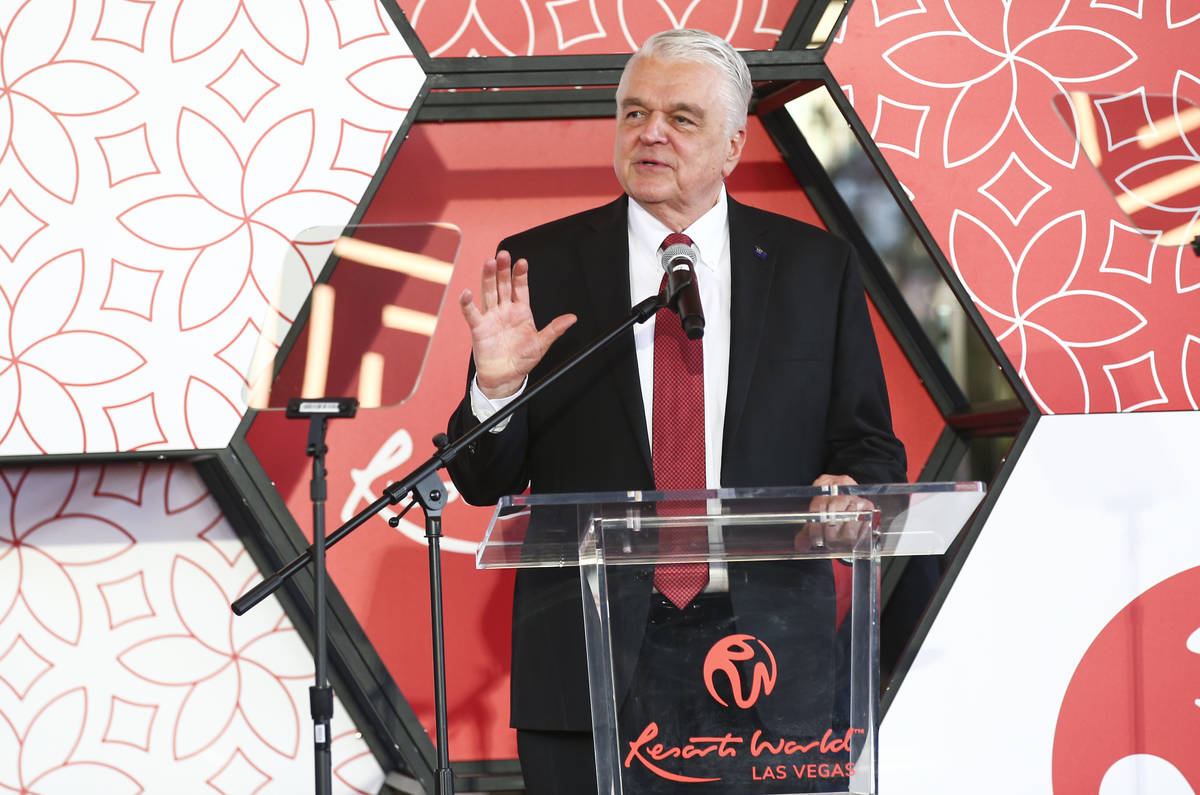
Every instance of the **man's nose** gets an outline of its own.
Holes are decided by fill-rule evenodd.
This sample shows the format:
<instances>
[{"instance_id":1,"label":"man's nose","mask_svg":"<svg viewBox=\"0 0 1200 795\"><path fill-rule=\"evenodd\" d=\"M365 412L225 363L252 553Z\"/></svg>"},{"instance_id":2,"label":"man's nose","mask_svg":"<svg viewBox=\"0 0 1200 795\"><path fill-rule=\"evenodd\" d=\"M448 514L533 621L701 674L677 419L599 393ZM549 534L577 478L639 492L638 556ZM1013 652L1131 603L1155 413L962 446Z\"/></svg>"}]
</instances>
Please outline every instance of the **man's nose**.
<instances>
[{"instance_id":1,"label":"man's nose","mask_svg":"<svg viewBox=\"0 0 1200 795\"><path fill-rule=\"evenodd\" d=\"M667 121L664 114L655 112L651 114L647 122L643 127L641 133L641 138L644 143L659 143L666 140Z\"/></svg>"}]
</instances>

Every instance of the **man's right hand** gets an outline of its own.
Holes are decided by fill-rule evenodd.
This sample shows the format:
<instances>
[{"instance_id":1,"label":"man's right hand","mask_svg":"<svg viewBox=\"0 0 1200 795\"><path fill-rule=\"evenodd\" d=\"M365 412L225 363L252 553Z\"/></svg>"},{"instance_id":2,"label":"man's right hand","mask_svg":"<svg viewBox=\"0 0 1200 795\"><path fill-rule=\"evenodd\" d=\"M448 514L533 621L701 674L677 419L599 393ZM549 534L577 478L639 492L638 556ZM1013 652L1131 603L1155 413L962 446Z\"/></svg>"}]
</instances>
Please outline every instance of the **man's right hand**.
<instances>
[{"instance_id":1,"label":"man's right hand","mask_svg":"<svg viewBox=\"0 0 1200 795\"><path fill-rule=\"evenodd\" d=\"M577 319L572 313L557 316L541 330L537 330L529 303L528 264L525 259L520 259L510 267L511 255L502 249L495 257L484 262L481 280L480 307L475 306L471 290L464 290L459 299L461 311L470 329L477 384L484 395L491 399L505 398L516 393L529 373L538 363L549 348Z\"/></svg>"}]
</instances>

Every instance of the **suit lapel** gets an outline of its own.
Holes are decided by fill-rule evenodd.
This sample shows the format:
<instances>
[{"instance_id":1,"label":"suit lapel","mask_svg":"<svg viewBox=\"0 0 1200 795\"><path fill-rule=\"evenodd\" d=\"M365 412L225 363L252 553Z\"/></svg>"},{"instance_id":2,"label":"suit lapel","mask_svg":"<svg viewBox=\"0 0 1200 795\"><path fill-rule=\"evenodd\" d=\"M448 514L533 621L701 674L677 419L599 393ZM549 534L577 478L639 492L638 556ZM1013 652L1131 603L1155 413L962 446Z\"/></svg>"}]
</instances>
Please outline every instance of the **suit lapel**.
<instances>
[{"instance_id":1,"label":"suit lapel","mask_svg":"<svg viewBox=\"0 0 1200 795\"><path fill-rule=\"evenodd\" d=\"M596 214L587 233L580 236L577 260L584 264L583 281L587 288L587 302L593 321L586 326L590 340L606 332L621 319L627 317L631 306L630 295L627 218L628 198L623 196ZM625 417L639 445L647 472L652 471L649 443L632 332L614 342L607 356Z\"/></svg>"},{"instance_id":2,"label":"suit lapel","mask_svg":"<svg viewBox=\"0 0 1200 795\"><path fill-rule=\"evenodd\" d=\"M723 451L730 451L744 413L751 380L762 340L768 299L777 259L777 251L765 228L746 207L729 198L731 290L730 359L723 438Z\"/></svg>"},{"instance_id":3,"label":"suit lapel","mask_svg":"<svg viewBox=\"0 0 1200 795\"><path fill-rule=\"evenodd\" d=\"M766 310L777 259L777 250L765 224L743 205L729 197L731 284L730 362L724 425L724 451L730 450L745 410L752 374L757 361L765 326ZM578 242L577 261L583 264L583 281L587 289L586 303L594 321L587 326L589 335L598 336L629 311L630 303L627 220L627 197L622 197L597 214ZM615 384L626 419L638 442L647 472L653 472L632 333L614 343L609 355Z\"/></svg>"}]
</instances>

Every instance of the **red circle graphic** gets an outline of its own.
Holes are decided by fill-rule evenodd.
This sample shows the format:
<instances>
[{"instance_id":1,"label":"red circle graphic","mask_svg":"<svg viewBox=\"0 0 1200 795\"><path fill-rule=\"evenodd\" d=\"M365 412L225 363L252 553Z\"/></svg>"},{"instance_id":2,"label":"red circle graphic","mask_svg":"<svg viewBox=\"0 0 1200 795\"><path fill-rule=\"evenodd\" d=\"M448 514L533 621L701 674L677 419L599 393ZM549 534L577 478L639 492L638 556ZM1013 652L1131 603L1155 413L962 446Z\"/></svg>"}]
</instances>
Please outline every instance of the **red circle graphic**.
<instances>
[{"instance_id":1,"label":"red circle graphic","mask_svg":"<svg viewBox=\"0 0 1200 795\"><path fill-rule=\"evenodd\" d=\"M1056 795L1097 794L1106 774L1124 760L1153 757L1156 765L1172 766L1194 791L1200 791L1200 754L1196 754L1196 742L1200 735L1200 566L1172 576L1136 597L1107 624L1088 648L1073 675L1061 705L1053 742L1053 791Z\"/></svg>"}]
</instances>

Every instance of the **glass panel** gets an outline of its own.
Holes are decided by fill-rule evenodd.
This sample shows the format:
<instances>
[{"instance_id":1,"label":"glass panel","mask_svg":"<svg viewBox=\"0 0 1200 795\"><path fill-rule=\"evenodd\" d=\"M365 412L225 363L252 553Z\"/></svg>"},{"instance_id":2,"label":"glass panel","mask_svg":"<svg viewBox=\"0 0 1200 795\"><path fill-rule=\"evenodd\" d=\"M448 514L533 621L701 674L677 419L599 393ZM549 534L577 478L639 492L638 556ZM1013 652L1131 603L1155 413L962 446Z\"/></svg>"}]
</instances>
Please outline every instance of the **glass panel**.
<instances>
[{"instance_id":1,"label":"glass panel","mask_svg":"<svg viewBox=\"0 0 1200 795\"><path fill-rule=\"evenodd\" d=\"M979 482L875 485L871 486L740 489L682 492L643 492L514 496L503 498L477 554L478 568L525 568L575 566L582 556L602 555L608 565L635 566L668 558L677 562L839 558L851 556L864 538L873 539L876 555L939 554L945 550L982 499L984 488ZM669 551L659 548L659 535L666 529L678 536ZM596 544L608 544L597 552Z\"/></svg>"},{"instance_id":2,"label":"glass panel","mask_svg":"<svg viewBox=\"0 0 1200 795\"><path fill-rule=\"evenodd\" d=\"M251 371L248 404L257 409L284 408L290 398L357 397L361 408L397 405L411 394L421 370L461 240L460 230L448 224L386 224L309 228L291 242L289 257L301 260L308 271L318 273L327 262L333 265L327 280L313 287L304 319L284 360L276 363L277 341L289 326L277 315L264 331ZM297 272L290 263L283 272ZM278 372L271 378L272 361Z\"/></svg>"},{"instance_id":3,"label":"glass panel","mask_svg":"<svg viewBox=\"0 0 1200 795\"><path fill-rule=\"evenodd\" d=\"M581 568L599 793L648 795L724 792L764 794L874 792L877 661L872 640L877 630L873 568L869 557L861 567L813 560L729 564L730 591L701 594L681 610L649 587L652 565L642 571L597 564ZM854 582L855 604L849 614L839 611L832 567L841 567Z\"/></svg>"},{"instance_id":4,"label":"glass panel","mask_svg":"<svg viewBox=\"0 0 1200 795\"><path fill-rule=\"evenodd\" d=\"M988 479L998 471L1010 453L1015 437L1008 435L1001 436L972 437L967 440L968 450L954 476L959 477L975 477L972 473L988 473Z\"/></svg>"},{"instance_id":5,"label":"glass panel","mask_svg":"<svg viewBox=\"0 0 1200 795\"><path fill-rule=\"evenodd\" d=\"M805 49L817 49L825 47L837 32L837 23L840 18L847 3L846 0L828 0L814 28L809 42L805 45Z\"/></svg>"},{"instance_id":6,"label":"glass panel","mask_svg":"<svg viewBox=\"0 0 1200 795\"><path fill-rule=\"evenodd\" d=\"M1054 97L1055 108L1068 126L1077 132L1081 148L1129 221L1129 229L1149 237L1159 246L1188 245L1200 235L1200 107L1182 96L1146 95L1140 90L1121 95L1074 93Z\"/></svg>"},{"instance_id":7,"label":"glass panel","mask_svg":"<svg viewBox=\"0 0 1200 795\"><path fill-rule=\"evenodd\" d=\"M878 677L878 556L870 523L854 522L855 540L843 546L844 561L725 558L708 573L725 584L703 591L681 607L649 587L658 563L678 556L640 554L636 537L650 531L633 501L591 508L594 519L580 558L599 793L621 793L748 792L759 793L874 792ZM787 524L783 490L769 494L708 500L702 515L730 518L740 514L749 524L737 530L761 533L783 522L790 537L812 542L810 521ZM695 503L693 492L656 498L660 532L670 528L662 518ZM832 514L819 514L831 542L840 532ZM840 577L850 584L851 605L840 603L836 583ZM874 490L877 503L900 493ZM943 491L938 496L980 493L969 486L964 492ZM818 508L807 498L796 507ZM831 500L827 493L811 499Z\"/></svg>"},{"instance_id":8,"label":"glass panel","mask_svg":"<svg viewBox=\"0 0 1200 795\"><path fill-rule=\"evenodd\" d=\"M841 198L892 277L939 356L971 405L1017 402L1016 395L984 343L978 331L943 278L942 273L887 186L824 85L816 84L810 91L787 102L786 109L828 175Z\"/></svg>"}]
</instances>

